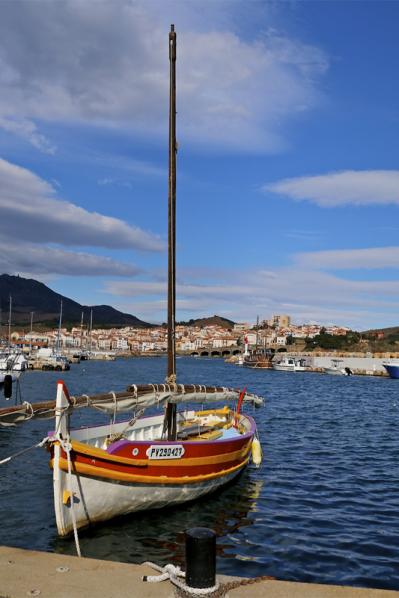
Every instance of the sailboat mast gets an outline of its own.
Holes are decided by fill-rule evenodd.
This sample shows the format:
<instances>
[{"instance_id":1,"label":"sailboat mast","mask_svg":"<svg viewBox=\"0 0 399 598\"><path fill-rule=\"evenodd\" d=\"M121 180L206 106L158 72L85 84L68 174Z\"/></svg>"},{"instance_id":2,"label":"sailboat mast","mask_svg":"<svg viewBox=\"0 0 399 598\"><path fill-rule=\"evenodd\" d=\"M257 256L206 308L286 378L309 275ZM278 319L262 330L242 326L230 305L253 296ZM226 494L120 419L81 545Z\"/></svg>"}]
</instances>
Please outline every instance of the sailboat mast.
<instances>
[{"instance_id":1,"label":"sailboat mast","mask_svg":"<svg viewBox=\"0 0 399 598\"><path fill-rule=\"evenodd\" d=\"M81 315L80 333L80 350L82 353L83 347L83 328L84 314L82 310Z\"/></svg>"},{"instance_id":2,"label":"sailboat mast","mask_svg":"<svg viewBox=\"0 0 399 598\"><path fill-rule=\"evenodd\" d=\"M34 311L30 312L30 355L32 352L32 344L33 326L33 319Z\"/></svg>"},{"instance_id":3,"label":"sailboat mast","mask_svg":"<svg viewBox=\"0 0 399 598\"><path fill-rule=\"evenodd\" d=\"M176 260L176 34L172 23L169 35L170 86L169 121L169 169L168 192L168 365L167 374L168 382L174 383L176 378L175 330L175 323L176 305L175 292L176 280L175 276Z\"/></svg>"},{"instance_id":4,"label":"sailboat mast","mask_svg":"<svg viewBox=\"0 0 399 598\"><path fill-rule=\"evenodd\" d=\"M11 344L11 326L12 308L12 297L10 294L9 299L9 312L8 331L8 345L10 348Z\"/></svg>"},{"instance_id":5,"label":"sailboat mast","mask_svg":"<svg viewBox=\"0 0 399 598\"><path fill-rule=\"evenodd\" d=\"M93 316L93 311L91 308L90 313L89 338L89 350L91 353L92 349L92 334Z\"/></svg>"},{"instance_id":6,"label":"sailboat mast","mask_svg":"<svg viewBox=\"0 0 399 598\"><path fill-rule=\"evenodd\" d=\"M169 35L170 86L169 121L169 167L168 190L168 348L168 362L166 383L171 384L176 384L175 326L175 312L176 306L175 293L176 279L175 275L176 259L175 250L176 252L176 150L177 146L176 141L176 34L172 23ZM165 423L167 431L167 437L169 441L176 439L176 404L168 403L165 415Z\"/></svg>"},{"instance_id":7,"label":"sailboat mast","mask_svg":"<svg viewBox=\"0 0 399 598\"><path fill-rule=\"evenodd\" d=\"M259 315L257 316L256 331L256 342L255 349L257 352L258 347L259 333Z\"/></svg>"},{"instance_id":8,"label":"sailboat mast","mask_svg":"<svg viewBox=\"0 0 399 598\"><path fill-rule=\"evenodd\" d=\"M60 305L60 309L59 322L57 338L56 348L57 356L60 352L60 348L61 332L62 321L63 303L61 299Z\"/></svg>"}]
</instances>

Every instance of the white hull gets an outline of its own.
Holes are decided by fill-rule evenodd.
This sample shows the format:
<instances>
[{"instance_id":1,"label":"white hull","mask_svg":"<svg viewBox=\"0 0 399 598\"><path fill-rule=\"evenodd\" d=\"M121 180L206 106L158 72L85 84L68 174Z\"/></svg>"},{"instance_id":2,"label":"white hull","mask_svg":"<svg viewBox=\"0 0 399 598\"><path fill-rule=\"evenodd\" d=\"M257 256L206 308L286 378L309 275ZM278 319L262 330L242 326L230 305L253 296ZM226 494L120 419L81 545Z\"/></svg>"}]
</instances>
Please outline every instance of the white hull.
<instances>
[{"instance_id":1,"label":"white hull","mask_svg":"<svg viewBox=\"0 0 399 598\"><path fill-rule=\"evenodd\" d=\"M277 371L287 371L291 372L306 371L307 368L303 366L292 364L273 364L273 369Z\"/></svg>"},{"instance_id":2,"label":"white hull","mask_svg":"<svg viewBox=\"0 0 399 598\"><path fill-rule=\"evenodd\" d=\"M126 483L93 478L82 475L70 475L59 468L60 446L54 446L54 469L53 473L54 489L54 501L57 526L59 535L64 536L73 533L72 507L75 515L77 529L102 521L107 521L118 516L144 510L161 508L182 503L196 499L215 490L228 482L238 475L245 466L223 477L186 485L178 484L174 485ZM70 499L71 491L74 497L73 507Z\"/></svg>"},{"instance_id":3,"label":"white hull","mask_svg":"<svg viewBox=\"0 0 399 598\"><path fill-rule=\"evenodd\" d=\"M293 365L274 364L273 364L273 369L277 371L287 371L294 372L295 370L295 366Z\"/></svg>"},{"instance_id":4,"label":"white hull","mask_svg":"<svg viewBox=\"0 0 399 598\"><path fill-rule=\"evenodd\" d=\"M334 368L325 367L324 369L324 373L331 375L337 375L341 376L344 375L348 375L346 371L344 369Z\"/></svg>"}]
</instances>

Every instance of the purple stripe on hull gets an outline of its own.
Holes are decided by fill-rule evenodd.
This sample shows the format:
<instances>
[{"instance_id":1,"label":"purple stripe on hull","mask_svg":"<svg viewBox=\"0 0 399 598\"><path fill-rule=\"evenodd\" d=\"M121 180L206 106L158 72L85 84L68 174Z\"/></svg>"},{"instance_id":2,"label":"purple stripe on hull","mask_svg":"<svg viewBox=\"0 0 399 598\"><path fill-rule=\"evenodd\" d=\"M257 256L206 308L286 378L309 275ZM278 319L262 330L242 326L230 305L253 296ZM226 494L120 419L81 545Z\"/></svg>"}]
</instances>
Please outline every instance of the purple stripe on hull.
<instances>
[{"instance_id":1,"label":"purple stripe on hull","mask_svg":"<svg viewBox=\"0 0 399 598\"><path fill-rule=\"evenodd\" d=\"M250 431L245 434L240 435L234 438L221 438L214 440L202 440L200 445L207 444L222 443L231 442L237 439L243 440L244 439L248 439L254 435L256 428L255 420L252 417L245 415L246 419L250 422L251 426ZM139 441L137 440L132 441L126 439L122 439L110 445L106 450L110 454L117 452L122 446L134 444L136 446L149 445L158 441L150 440ZM166 445L171 444L181 444L198 446L198 442L185 440L169 441L166 440L161 443Z\"/></svg>"}]
</instances>

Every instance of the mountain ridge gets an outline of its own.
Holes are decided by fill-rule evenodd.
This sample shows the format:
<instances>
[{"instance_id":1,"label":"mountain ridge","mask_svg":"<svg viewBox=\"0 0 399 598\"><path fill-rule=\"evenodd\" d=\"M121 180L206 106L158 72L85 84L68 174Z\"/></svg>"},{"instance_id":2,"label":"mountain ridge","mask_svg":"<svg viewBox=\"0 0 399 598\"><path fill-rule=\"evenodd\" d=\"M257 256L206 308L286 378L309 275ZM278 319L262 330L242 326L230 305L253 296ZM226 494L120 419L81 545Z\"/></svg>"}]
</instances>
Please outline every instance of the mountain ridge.
<instances>
[{"instance_id":1,"label":"mountain ridge","mask_svg":"<svg viewBox=\"0 0 399 598\"><path fill-rule=\"evenodd\" d=\"M121 312L108 305L88 306L82 305L75 301L56 292L37 280L6 274L0 274L0 307L4 315L2 320L8 319L9 297L12 296L12 324L17 325L29 324L32 311L34 315L34 323L49 326L58 323L59 319L61 300L63 305L63 325L80 325L82 312L86 323L89 321L91 310L93 314L93 327L120 327L129 326L141 328L149 328L155 325L143 321L133 315Z\"/></svg>"}]
</instances>

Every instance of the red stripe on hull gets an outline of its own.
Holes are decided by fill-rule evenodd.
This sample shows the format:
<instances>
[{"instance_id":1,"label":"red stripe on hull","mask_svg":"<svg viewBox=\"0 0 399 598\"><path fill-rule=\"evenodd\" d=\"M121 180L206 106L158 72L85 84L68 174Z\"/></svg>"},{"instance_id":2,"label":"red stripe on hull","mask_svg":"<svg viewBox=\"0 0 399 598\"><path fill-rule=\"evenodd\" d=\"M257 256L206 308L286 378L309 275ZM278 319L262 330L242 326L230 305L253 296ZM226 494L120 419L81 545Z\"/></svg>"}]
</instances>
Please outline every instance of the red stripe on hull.
<instances>
[{"instance_id":1,"label":"red stripe on hull","mask_svg":"<svg viewBox=\"0 0 399 598\"><path fill-rule=\"evenodd\" d=\"M170 477L179 478L207 475L224 471L246 462L250 451L252 438L247 435L228 442L216 443L203 442L193 443L175 443L184 445L185 451L184 457L165 462L147 459L146 449L154 443L148 442L127 442L119 454L112 453L112 457L120 457L132 459L132 464L115 462L107 459L107 452L103 450L100 456L97 448L95 454L85 454L74 448L71 453L72 466L80 464L90 466L111 472L128 474L154 478ZM133 458L132 451L137 448L139 443L141 445L139 454ZM138 459L145 460L142 464L133 463ZM62 450L61 457L67 459L66 453ZM190 463L185 464L189 459Z\"/></svg>"}]
</instances>

